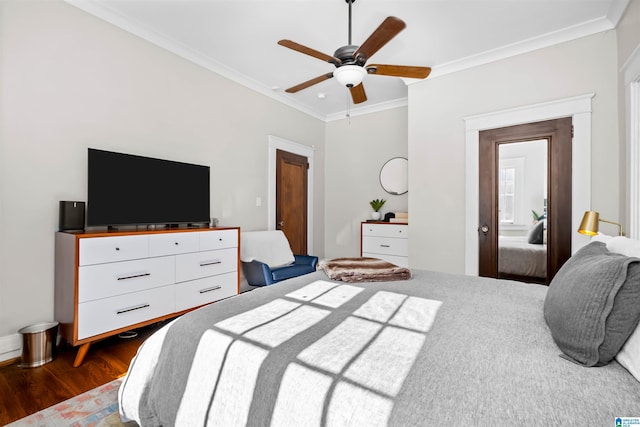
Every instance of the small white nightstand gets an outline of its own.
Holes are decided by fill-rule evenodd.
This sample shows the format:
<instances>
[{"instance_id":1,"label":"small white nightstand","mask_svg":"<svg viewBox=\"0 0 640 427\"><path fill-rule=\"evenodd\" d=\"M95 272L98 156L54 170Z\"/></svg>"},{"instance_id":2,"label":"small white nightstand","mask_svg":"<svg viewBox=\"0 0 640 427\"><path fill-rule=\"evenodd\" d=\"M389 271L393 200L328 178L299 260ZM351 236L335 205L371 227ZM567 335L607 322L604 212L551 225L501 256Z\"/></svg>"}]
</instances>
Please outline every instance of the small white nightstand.
<instances>
[{"instance_id":1,"label":"small white nightstand","mask_svg":"<svg viewBox=\"0 0 640 427\"><path fill-rule=\"evenodd\" d=\"M382 259L402 267L408 267L408 224L391 223L383 222L361 222L361 256L366 257L370 257Z\"/></svg>"}]
</instances>

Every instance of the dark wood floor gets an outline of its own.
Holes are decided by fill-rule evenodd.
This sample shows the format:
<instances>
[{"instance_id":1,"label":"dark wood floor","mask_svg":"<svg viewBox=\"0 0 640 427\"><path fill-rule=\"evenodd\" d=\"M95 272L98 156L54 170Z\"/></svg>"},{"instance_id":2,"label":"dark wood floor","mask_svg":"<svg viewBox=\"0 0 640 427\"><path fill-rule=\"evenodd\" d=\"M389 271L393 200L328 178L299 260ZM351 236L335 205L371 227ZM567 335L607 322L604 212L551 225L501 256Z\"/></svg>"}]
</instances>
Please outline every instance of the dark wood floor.
<instances>
[{"instance_id":1,"label":"dark wood floor","mask_svg":"<svg viewBox=\"0 0 640 427\"><path fill-rule=\"evenodd\" d=\"M72 366L78 349L67 346L58 350L57 357L51 362L36 368L20 368L17 363L0 367L0 425L4 425L111 381L125 374L131 360L141 343L163 324L157 324L137 330L138 337L126 339L115 336L91 345L82 365L76 369Z\"/></svg>"}]
</instances>

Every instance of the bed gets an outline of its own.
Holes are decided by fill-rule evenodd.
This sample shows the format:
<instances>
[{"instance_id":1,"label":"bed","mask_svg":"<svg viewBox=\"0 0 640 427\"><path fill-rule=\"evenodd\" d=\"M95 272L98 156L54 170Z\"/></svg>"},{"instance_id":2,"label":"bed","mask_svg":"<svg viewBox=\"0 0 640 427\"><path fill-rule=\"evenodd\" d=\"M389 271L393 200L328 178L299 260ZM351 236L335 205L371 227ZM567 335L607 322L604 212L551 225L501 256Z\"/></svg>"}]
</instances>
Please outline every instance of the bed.
<instances>
[{"instance_id":1,"label":"bed","mask_svg":"<svg viewBox=\"0 0 640 427\"><path fill-rule=\"evenodd\" d=\"M546 279L547 271L547 244L534 244L528 243L527 236L499 236L498 241L498 271L504 275L521 276Z\"/></svg>"},{"instance_id":2,"label":"bed","mask_svg":"<svg viewBox=\"0 0 640 427\"><path fill-rule=\"evenodd\" d=\"M229 426L405 426L448 425L615 425L615 417L640 417L640 381L614 359L596 368L566 357L547 318L547 293L556 287L419 270L412 270L410 280L354 283L333 281L320 271L249 292L190 312L160 329L141 346L119 391L120 415L141 425L187 426L212 425ZM640 275L631 277L639 291Z\"/></svg>"}]
</instances>

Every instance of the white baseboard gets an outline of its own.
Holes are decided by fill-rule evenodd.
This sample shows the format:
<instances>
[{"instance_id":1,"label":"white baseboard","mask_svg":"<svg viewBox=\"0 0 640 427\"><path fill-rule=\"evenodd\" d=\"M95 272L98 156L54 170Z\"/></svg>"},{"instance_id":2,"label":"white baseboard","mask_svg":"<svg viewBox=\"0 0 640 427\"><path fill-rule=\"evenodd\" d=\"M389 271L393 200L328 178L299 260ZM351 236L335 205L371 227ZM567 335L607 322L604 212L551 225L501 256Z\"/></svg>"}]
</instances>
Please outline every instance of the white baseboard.
<instances>
[{"instance_id":1,"label":"white baseboard","mask_svg":"<svg viewBox=\"0 0 640 427\"><path fill-rule=\"evenodd\" d=\"M16 358L21 356L22 348L22 336L18 333L10 335L0 337L0 362Z\"/></svg>"}]
</instances>

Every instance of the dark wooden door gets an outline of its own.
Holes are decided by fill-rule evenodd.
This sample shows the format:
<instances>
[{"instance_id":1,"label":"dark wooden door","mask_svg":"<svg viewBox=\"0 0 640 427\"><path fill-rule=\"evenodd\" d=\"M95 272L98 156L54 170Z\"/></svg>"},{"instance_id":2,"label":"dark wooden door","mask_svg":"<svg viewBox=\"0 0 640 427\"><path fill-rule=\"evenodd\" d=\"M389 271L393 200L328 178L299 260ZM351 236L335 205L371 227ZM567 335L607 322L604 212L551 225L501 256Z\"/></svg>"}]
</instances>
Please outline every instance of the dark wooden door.
<instances>
[{"instance_id":1,"label":"dark wooden door","mask_svg":"<svg viewBox=\"0 0 640 427\"><path fill-rule=\"evenodd\" d=\"M307 255L307 244L307 185L308 161L306 157L277 149L276 156L276 228L282 230L287 237L294 254Z\"/></svg>"},{"instance_id":2,"label":"dark wooden door","mask_svg":"<svg viewBox=\"0 0 640 427\"><path fill-rule=\"evenodd\" d=\"M499 168L498 151L501 144L539 140L548 140L547 201L547 272L546 283L548 284L559 269L571 255L571 231L572 193L571 180L572 158L571 154L572 118L563 118L534 123L481 131L479 141L479 221L478 236L479 246L479 276L498 277L498 178Z\"/></svg>"}]
</instances>

